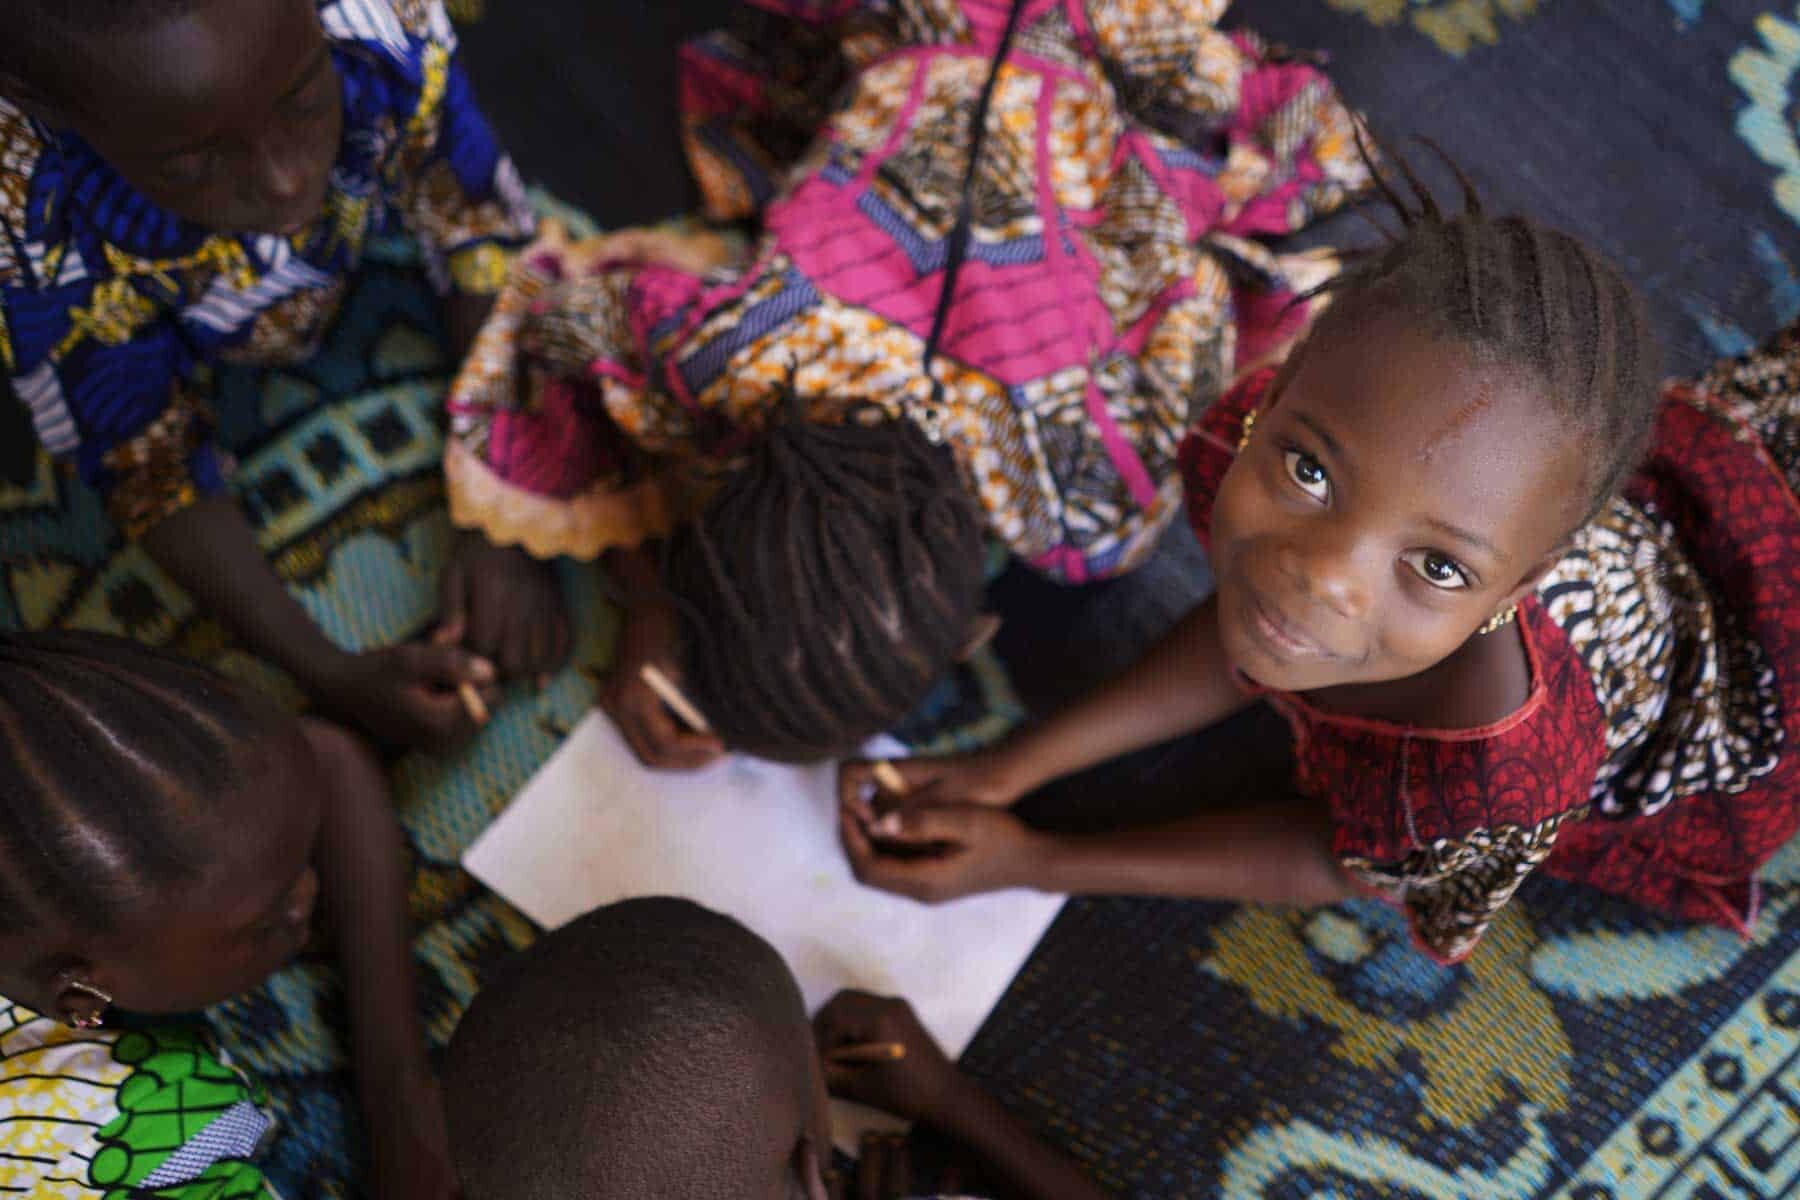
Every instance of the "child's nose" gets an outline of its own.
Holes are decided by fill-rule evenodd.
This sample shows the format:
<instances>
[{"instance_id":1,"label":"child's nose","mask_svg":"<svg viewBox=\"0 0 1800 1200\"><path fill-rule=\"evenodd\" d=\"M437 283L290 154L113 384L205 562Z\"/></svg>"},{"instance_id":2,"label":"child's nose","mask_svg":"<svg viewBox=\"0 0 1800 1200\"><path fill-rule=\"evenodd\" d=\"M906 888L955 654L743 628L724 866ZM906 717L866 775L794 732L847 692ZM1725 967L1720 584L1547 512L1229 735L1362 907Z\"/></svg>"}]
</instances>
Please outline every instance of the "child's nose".
<instances>
[{"instance_id":1,"label":"child's nose","mask_svg":"<svg viewBox=\"0 0 1800 1200\"><path fill-rule=\"evenodd\" d=\"M1316 538L1291 547L1287 570L1307 598L1346 619L1357 620L1369 613L1371 592L1355 545L1340 539Z\"/></svg>"}]
</instances>

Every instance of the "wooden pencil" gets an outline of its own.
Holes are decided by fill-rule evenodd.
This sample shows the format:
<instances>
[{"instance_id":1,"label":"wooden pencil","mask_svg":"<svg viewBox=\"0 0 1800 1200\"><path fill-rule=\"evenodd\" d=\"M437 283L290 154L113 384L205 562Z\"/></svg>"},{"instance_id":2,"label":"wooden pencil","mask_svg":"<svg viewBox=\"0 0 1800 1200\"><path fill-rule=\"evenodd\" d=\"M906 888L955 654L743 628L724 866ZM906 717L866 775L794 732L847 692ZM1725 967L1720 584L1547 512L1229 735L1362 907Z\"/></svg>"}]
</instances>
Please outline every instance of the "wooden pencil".
<instances>
[{"instance_id":1,"label":"wooden pencil","mask_svg":"<svg viewBox=\"0 0 1800 1200\"><path fill-rule=\"evenodd\" d=\"M676 686L670 679L655 666L646 664L641 671L642 679L676 715L696 733L709 735L712 731L709 724L699 710Z\"/></svg>"},{"instance_id":2,"label":"wooden pencil","mask_svg":"<svg viewBox=\"0 0 1800 1200\"><path fill-rule=\"evenodd\" d=\"M491 713L478 691L473 684L465 681L458 685L457 693L470 718L479 726L485 726L490 719Z\"/></svg>"},{"instance_id":3,"label":"wooden pencil","mask_svg":"<svg viewBox=\"0 0 1800 1200\"><path fill-rule=\"evenodd\" d=\"M910 789L905 779L889 760L876 760L872 765L872 773L877 784L885 791L896 796L906 796Z\"/></svg>"},{"instance_id":4,"label":"wooden pencil","mask_svg":"<svg viewBox=\"0 0 1800 1200\"><path fill-rule=\"evenodd\" d=\"M905 1044L892 1042L847 1045L831 1051L826 1055L830 1062L843 1065L869 1063L895 1062L903 1060L906 1056Z\"/></svg>"}]
</instances>

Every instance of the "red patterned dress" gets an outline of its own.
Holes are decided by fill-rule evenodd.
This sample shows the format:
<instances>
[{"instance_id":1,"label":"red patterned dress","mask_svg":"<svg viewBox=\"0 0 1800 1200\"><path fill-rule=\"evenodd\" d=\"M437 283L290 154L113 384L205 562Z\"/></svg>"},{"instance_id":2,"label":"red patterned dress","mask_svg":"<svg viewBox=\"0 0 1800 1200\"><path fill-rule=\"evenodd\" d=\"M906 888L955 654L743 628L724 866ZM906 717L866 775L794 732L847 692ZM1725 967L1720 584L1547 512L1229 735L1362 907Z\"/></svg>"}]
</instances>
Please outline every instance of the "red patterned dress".
<instances>
[{"instance_id":1,"label":"red patterned dress","mask_svg":"<svg viewBox=\"0 0 1800 1200\"><path fill-rule=\"evenodd\" d=\"M1667 388L1649 459L1620 495L1586 528L1518 612L1532 680L1528 701L1503 721L1478 729L1434 729L1331 714L1299 694L1262 692L1288 719L1296 736L1297 788L1330 804L1335 854L1350 876L1405 908L1421 946L1443 961L1461 960L1531 871L1582 882L1671 914L1748 930L1757 915L1757 871L1800 824L1800 520L1800 325L1757 353L1722 364L1702 380ZM1260 404L1273 372L1248 376L1192 430L1181 451L1191 520L1205 542L1217 489L1231 464L1246 413Z\"/></svg>"}]
</instances>

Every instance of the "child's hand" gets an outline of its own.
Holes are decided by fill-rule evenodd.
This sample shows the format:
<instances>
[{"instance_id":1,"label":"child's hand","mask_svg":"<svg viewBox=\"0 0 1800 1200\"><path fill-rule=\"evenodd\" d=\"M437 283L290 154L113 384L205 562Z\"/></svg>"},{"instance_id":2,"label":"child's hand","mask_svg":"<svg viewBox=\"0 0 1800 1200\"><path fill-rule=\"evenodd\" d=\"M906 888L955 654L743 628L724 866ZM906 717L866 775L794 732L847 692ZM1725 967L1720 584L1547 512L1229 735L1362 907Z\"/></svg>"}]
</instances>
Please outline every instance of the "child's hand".
<instances>
[{"instance_id":1,"label":"child's hand","mask_svg":"<svg viewBox=\"0 0 1800 1200\"><path fill-rule=\"evenodd\" d=\"M1020 770L1004 748L966 754L890 760L890 766L904 781L908 790L902 795L892 795L881 786L875 763L868 760L848 760L839 767L838 790L841 802L871 821L878 806L903 800L910 804L930 806L967 805L1001 808L1009 807L1029 788L1022 783Z\"/></svg>"},{"instance_id":2,"label":"child's hand","mask_svg":"<svg viewBox=\"0 0 1800 1200\"><path fill-rule=\"evenodd\" d=\"M814 1018L814 1033L829 1090L836 1095L912 1120L943 1122L967 1082L922 1025L906 1000L885 998L854 990L839 992ZM851 1047L867 1047L885 1044L903 1047L903 1057L879 1061L841 1061L833 1057Z\"/></svg>"},{"instance_id":3,"label":"child's hand","mask_svg":"<svg viewBox=\"0 0 1800 1200\"><path fill-rule=\"evenodd\" d=\"M473 738L481 726L458 691L463 684L471 685L489 710L499 703L498 674L492 663L457 646L413 643L347 656L330 671L318 695L328 713L358 727L384 743L440 751L454 748Z\"/></svg>"},{"instance_id":4,"label":"child's hand","mask_svg":"<svg viewBox=\"0 0 1800 1200\"><path fill-rule=\"evenodd\" d=\"M724 754L723 744L717 737L687 729L643 679L643 667L653 665L679 686L682 675L676 661L677 638L674 611L666 598L647 593L637 598L624 614L613 666L598 688L598 703L611 717L640 761L653 768L691 770L706 766Z\"/></svg>"},{"instance_id":5,"label":"child's hand","mask_svg":"<svg viewBox=\"0 0 1800 1200\"><path fill-rule=\"evenodd\" d=\"M853 1177L834 1172L827 1176L828 1200L904 1200L915 1195L907 1141L904 1137L867 1134L862 1140Z\"/></svg>"},{"instance_id":6,"label":"child's hand","mask_svg":"<svg viewBox=\"0 0 1800 1200\"><path fill-rule=\"evenodd\" d=\"M440 626L434 640L440 644L458 644L494 663L504 678L534 677L540 684L567 661L571 642L569 622L553 565L536 559L521 548L495 546L478 532L461 531L440 579Z\"/></svg>"},{"instance_id":7,"label":"child's hand","mask_svg":"<svg viewBox=\"0 0 1800 1200\"><path fill-rule=\"evenodd\" d=\"M856 879L865 885L934 904L977 893L1030 885L1052 839L1033 830L1008 811L973 805L933 807L909 805L870 819L847 803L840 806L840 835Z\"/></svg>"}]
</instances>

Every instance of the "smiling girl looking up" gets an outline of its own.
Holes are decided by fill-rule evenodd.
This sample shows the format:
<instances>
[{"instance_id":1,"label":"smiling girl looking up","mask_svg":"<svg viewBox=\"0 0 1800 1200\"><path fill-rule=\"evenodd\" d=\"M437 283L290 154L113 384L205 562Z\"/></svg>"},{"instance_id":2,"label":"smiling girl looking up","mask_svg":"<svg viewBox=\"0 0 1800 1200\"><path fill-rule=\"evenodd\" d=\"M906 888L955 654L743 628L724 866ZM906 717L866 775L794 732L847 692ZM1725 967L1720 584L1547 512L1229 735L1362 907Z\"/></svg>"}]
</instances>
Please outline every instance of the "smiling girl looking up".
<instances>
[{"instance_id":1,"label":"smiling girl looking up","mask_svg":"<svg viewBox=\"0 0 1800 1200\"><path fill-rule=\"evenodd\" d=\"M1583 882L1681 916L1747 928L1756 914L1755 872L1797 827L1800 637L1791 580L1800 557L1800 337L1791 329L1769 349L1657 396L1653 336L1625 279L1585 245L1524 219L1489 217L1471 194L1462 213L1445 213L1415 181L1408 196L1389 195L1405 226L1389 247L1333 284L1334 304L1280 369L1252 372L1203 418L1182 449L1190 516L1211 554L1218 588L1131 671L991 753L907 765L911 795L901 810L879 813L866 800L870 768L852 763L843 773L845 844L865 881L929 899L1004 886L1325 904L1370 889L1404 907L1421 946L1443 960L1462 959L1532 871ZM1298 764L1288 802L1201 815L1156 830L1074 837L1035 833L1003 809L1019 796L1074 770L1220 721L1264 697L1292 724Z\"/></svg>"}]
</instances>

